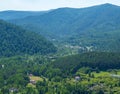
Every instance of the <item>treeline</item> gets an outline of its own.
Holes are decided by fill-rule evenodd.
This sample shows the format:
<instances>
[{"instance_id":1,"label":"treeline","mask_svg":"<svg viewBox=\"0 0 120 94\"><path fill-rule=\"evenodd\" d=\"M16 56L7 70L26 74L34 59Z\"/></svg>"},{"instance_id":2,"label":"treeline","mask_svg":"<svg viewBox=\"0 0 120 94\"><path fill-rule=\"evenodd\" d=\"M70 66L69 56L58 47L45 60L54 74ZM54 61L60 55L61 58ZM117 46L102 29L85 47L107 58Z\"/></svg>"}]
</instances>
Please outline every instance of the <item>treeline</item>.
<instances>
[{"instance_id":1,"label":"treeline","mask_svg":"<svg viewBox=\"0 0 120 94\"><path fill-rule=\"evenodd\" d=\"M42 63L46 62L45 58L41 56L37 57L38 56L29 56L26 55L22 56L17 56L6 58L1 58L0 61L0 94L2 91L2 94L9 94L6 92L9 92L9 89L14 88L19 89L19 91L22 90L24 90L29 82L30 82L29 75L30 74L31 74L39 76L38 75L40 76L42 72L40 72L44 69L45 65ZM42 64L44 65L41 65Z\"/></svg>"},{"instance_id":2,"label":"treeline","mask_svg":"<svg viewBox=\"0 0 120 94\"><path fill-rule=\"evenodd\" d=\"M43 56L37 55L31 56L26 55L22 56L17 56L4 58L0 58L0 94L8 94L10 93L10 89L15 89L14 93L17 94L17 93L24 94L43 94L47 93L47 92L51 94L51 93L56 92L55 90L56 86L59 90L56 91L59 92L62 90L58 88L60 87L61 88L63 87L56 84L58 83L54 83L52 82L62 81L62 77L59 76L62 75L62 74L60 70L56 68L52 68L49 64L48 60ZM43 82L37 82L36 84L36 88L30 87L28 87L28 83L30 83L29 75L31 74L35 76L41 77L43 80ZM63 89L63 91L65 92L67 91ZM51 86L48 85L52 84L51 85ZM65 85L64 88L66 87ZM50 84L49 82L50 80Z\"/></svg>"},{"instance_id":3,"label":"treeline","mask_svg":"<svg viewBox=\"0 0 120 94\"><path fill-rule=\"evenodd\" d=\"M48 41L44 38L38 34L33 32L27 31L19 27L5 22L1 20L0 21L0 56L8 56L28 54L32 55L35 54L45 54L52 53L56 52L57 49L56 48L52 43Z\"/></svg>"},{"instance_id":4,"label":"treeline","mask_svg":"<svg viewBox=\"0 0 120 94\"><path fill-rule=\"evenodd\" d=\"M58 68L63 72L72 73L74 73L79 69L83 67L89 67L93 69L105 70L112 69L119 69L120 67L120 53L116 53L102 52L91 52L89 53L85 53L76 55L68 56L61 58L58 59L53 63L53 67Z\"/></svg>"},{"instance_id":5,"label":"treeline","mask_svg":"<svg viewBox=\"0 0 120 94\"><path fill-rule=\"evenodd\" d=\"M6 58L1 58L0 61L0 93L5 94L9 94L11 88L17 89L19 91L15 91L22 94L51 94L55 92L55 93L60 94L68 94L72 92L74 93L72 94L91 94L88 89L89 87L89 85L85 86L87 85L83 83L78 83L76 88L76 83L72 83L70 79L74 79L73 78L76 74L76 73L80 68L84 71L85 70L81 68L83 67L87 67L86 70L88 67L88 71L92 69L93 70L98 71L111 69L115 69L120 68L120 54L118 53L107 53L101 52L99 53L94 52L90 53L87 53L71 56L60 58L51 63L50 62L52 61L43 56L38 55L30 56L26 55L22 56L17 56ZM35 76L41 77L43 79L42 83L41 81L36 83L36 88L27 86L30 81L29 76L29 74L31 74ZM96 94L100 94L102 93L98 93Z\"/></svg>"},{"instance_id":6,"label":"treeline","mask_svg":"<svg viewBox=\"0 0 120 94\"><path fill-rule=\"evenodd\" d=\"M62 78L62 73L59 69L55 68L52 68L47 62L46 58L42 56L28 56L24 55L26 56L17 56L6 58L1 58L0 61L0 94L9 94L13 91L9 91L13 89L14 90L13 93L16 94L50 94L54 93L61 94L68 94L72 92L74 93L72 94L80 94L78 93L86 94L87 92L85 88L81 85L79 84L77 89L75 83L73 84L67 82L66 79ZM40 77L44 80L42 81L38 81L35 86L37 87L28 86L28 83L30 83L29 74L34 74L32 75Z\"/></svg>"}]
</instances>

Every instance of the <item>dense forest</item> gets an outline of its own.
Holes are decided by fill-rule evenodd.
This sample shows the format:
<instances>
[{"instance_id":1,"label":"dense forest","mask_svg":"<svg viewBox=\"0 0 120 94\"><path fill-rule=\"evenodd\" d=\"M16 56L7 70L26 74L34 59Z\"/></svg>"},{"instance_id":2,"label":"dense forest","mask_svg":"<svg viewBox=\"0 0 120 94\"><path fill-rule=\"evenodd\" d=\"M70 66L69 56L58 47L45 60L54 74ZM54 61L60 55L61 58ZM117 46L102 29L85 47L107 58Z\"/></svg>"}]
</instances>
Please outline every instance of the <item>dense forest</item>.
<instances>
[{"instance_id":1,"label":"dense forest","mask_svg":"<svg viewBox=\"0 0 120 94\"><path fill-rule=\"evenodd\" d=\"M29 54L31 55L36 53L41 54L46 54L53 53L57 51L56 47L50 42L48 41L44 38L38 34L33 32L30 32L20 28L20 27L7 23L1 20L0 21L0 56L10 56L24 54Z\"/></svg>"},{"instance_id":2,"label":"dense forest","mask_svg":"<svg viewBox=\"0 0 120 94\"><path fill-rule=\"evenodd\" d=\"M59 8L48 12L41 15L33 16L28 16L23 18L15 19L10 18L12 19L6 20L8 21L15 24L19 25L26 29L31 30L35 32L37 32L49 39L58 46L60 43L63 48L66 48L63 46L67 44L69 47L74 46L78 46L78 52L85 51L89 47L94 51L106 51L117 52L119 51L120 41L120 22L119 18L120 12L120 7L115 5L109 4L104 4L100 5L86 8L77 8L79 9L73 8Z\"/></svg>"},{"instance_id":3,"label":"dense forest","mask_svg":"<svg viewBox=\"0 0 120 94\"><path fill-rule=\"evenodd\" d=\"M113 76L113 77L110 75L114 74L118 76L120 73L119 67L120 67L119 61L120 55L119 53L84 53L86 54L82 54L73 56L64 57L60 59L54 60L55 61L51 60L49 62L49 59L41 55L27 56L28 55L22 56L17 56L6 58L1 58L0 61L0 90L1 94L29 94L70 94L68 93L77 94L100 94L109 93L113 94L117 92L116 94L118 94L120 89L119 87L120 85L119 78ZM78 79L74 78L76 77L81 77ZM32 82L33 80L37 82Z\"/></svg>"},{"instance_id":4,"label":"dense forest","mask_svg":"<svg viewBox=\"0 0 120 94\"><path fill-rule=\"evenodd\" d=\"M80 68L85 67L89 67L93 69L97 69L102 71L105 70L103 71L110 69L119 69L120 67L120 53L111 53L107 52L109 53L103 52L89 52L91 53L86 53L75 55L68 56L61 58L57 59L53 64L53 68L54 67L61 69L62 71L62 72L66 73L64 72L70 73L74 73L80 69Z\"/></svg>"},{"instance_id":5,"label":"dense forest","mask_svg":"<svg viewBox=\"0 0 120 94\"><path fill-rule=\"evenodd\" d=\"M60 8L47 11L40 11L36 12L30 11L6 11L0 12L0 18L4 20L0 20L0 94L120 94L120 22L119 24L120 7L115 5L109 4L100 5L86 8L77 9L73 8Z\"/></svg>"}]
</instances>

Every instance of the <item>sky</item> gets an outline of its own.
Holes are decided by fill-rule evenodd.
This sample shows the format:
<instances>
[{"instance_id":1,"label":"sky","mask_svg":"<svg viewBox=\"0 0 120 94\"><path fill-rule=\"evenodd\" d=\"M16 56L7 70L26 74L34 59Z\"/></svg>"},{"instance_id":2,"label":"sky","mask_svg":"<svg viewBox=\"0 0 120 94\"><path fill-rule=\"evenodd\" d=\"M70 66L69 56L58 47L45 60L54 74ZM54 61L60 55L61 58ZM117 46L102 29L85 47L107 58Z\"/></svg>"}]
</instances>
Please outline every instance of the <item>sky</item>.
<instances>
[{"instance_id":1,"label":"sky","mask_svg":"<svg viewBox=\"0 0 120 94\"><path fill-rule=\"evenodd\" d=\"M0 11L7 10L24 10L39 11L53 9L59 8L61 7L65 7L80 8L87 7L91 6L96 5L107 3L109 3L113 4L118 5L120 6L120 0L0 0Z\"/></svg>"}]
</instances>

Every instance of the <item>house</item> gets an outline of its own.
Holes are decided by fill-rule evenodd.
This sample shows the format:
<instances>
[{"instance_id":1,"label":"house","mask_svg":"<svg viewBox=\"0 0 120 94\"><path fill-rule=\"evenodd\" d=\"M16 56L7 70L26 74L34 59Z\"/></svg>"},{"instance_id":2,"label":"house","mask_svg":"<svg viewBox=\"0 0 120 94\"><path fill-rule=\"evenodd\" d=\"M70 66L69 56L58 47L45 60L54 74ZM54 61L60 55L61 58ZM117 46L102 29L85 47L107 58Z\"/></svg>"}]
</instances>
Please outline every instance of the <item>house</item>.
<instances>
[{"instance_id":1,"label":"house","mask_svg":"<svg viewBox=\"0 0 120 94\"><path fill-rule=\"evenodd\" d=\"M29 77L33 76L33 74L29 74Z\"/></svg>"},{"instance_id":2,"label":"house","mask_svg":"<svg viewBox=\"0 0 120 94\"><path fill-rule=\"evenodd\" d=\"M30 83L34 85L36 84L36 81L34 80L30 80Z\"/></svg>"},{"instance_id":3,"label":"house","mask_svg":"<svg viewBox=\"0 0 120 94\"><path fill-rule=\"evenodd\" d=\"M80 76L76 76L75 79L77 81L81 80L80 79Z\"/></svg>"},{"instance_id":4,"label":"house","mask_svg":"<svg viewBox=\"0 0 120 94\"><path fill-rule=\"evenodd\" d=\"M113 74L109 75L114 78L116 78L120 79L120 75Z\"/></svg>"},{"instance_id":5,"label":"house","mask_svg":"<svg viewBox=\"0 0 120 94\"><path fill-rule=\"evenodd\" d=\"M9 89L9 92L13 93L14 92L18 92L18 89L13 87Z\"/></svg>"}]
</instances>

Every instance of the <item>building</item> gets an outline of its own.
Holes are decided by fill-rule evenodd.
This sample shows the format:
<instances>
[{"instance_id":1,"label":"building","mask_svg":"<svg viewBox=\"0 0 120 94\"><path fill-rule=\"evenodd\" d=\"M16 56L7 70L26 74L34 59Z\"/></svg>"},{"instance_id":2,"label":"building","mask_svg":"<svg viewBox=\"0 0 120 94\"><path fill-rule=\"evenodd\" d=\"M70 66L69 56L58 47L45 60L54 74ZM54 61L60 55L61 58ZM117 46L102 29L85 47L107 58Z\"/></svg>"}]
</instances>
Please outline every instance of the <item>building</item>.
<instances>
[{"instance_id":1,"label":"building","mask_svg":"<svg viewBox=\"0 0 120 94\"><path fill-rule=\"evenodd\" d=\"M77 81L81 80L80 79L80 76L76 76L75 79Z\"/></svg>"}]
</instances>

